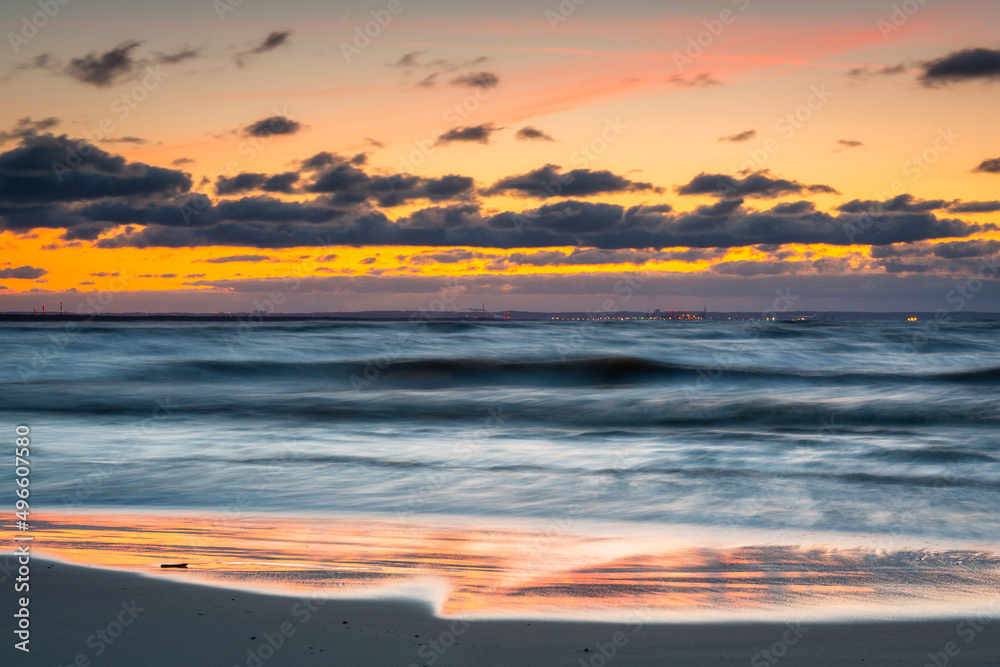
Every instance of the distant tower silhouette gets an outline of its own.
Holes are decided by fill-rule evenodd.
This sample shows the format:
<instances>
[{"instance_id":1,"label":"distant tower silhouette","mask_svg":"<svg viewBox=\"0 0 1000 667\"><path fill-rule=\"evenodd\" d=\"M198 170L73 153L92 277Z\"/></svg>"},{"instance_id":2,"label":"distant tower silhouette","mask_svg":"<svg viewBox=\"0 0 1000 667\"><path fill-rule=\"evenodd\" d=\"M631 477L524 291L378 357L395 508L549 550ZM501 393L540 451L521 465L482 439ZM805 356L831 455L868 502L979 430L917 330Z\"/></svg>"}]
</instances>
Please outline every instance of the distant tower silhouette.
<instances>
[{"instance_id":1,"label":"distant tower silhouette","mask_svg":"<svg viewBox=\"0 0 1000 667\"><path fill-rule=\"evenodd\" d=\"M63 315L63 301L60 301L60 315Z\"/></svg>"},{"instance_id":2,"label":"distant tower silhouette","mask_svg":"<svg viewBox=\"0 0 1000 667\"><path fill-rule=\"evenodd\" d=\"M42 304L42 314L46 313L45 312L45 306L46 305Z\"/></svg>"}]
</instances>

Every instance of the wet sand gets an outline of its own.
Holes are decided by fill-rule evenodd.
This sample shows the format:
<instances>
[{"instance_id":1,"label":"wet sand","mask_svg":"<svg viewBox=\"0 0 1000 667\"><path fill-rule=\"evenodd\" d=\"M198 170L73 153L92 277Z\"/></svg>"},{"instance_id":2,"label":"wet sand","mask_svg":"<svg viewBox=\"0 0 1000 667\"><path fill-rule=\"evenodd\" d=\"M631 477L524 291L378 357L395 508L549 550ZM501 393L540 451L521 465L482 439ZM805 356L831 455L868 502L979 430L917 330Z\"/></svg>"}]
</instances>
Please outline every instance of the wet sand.
<instances>
[{"instance_id":1,"label":"wet sand","mask_svg":"<svg viewBox=\"0 0 1000 667\"><path fill-rule=\"evenodd\" d=\"M188 584L124 572L33 559L30 586L31 654L14 650L13 623L15 596L10 575L3 586L2 615L7 624L3 665L241 666L252 667L330 665L361 666L461 665L492 666L543 665L671 665L700 666L747 665L935 665L997 665L1000 654L1000 620L964 619L912 622L777 624L609 624L581 622L465 621L435 618L424 605L399 600L352 601L258 595L219 587Z\"/></svg>"}]
</instances>

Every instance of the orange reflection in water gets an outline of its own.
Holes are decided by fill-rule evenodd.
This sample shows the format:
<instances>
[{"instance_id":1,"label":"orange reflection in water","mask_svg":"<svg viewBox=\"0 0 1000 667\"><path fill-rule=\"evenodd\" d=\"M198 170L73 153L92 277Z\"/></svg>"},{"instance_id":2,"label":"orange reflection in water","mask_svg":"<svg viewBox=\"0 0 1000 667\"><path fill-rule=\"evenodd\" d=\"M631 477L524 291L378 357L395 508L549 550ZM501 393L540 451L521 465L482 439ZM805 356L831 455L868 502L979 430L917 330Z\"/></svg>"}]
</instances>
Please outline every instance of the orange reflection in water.
<instances>
[{"instance_id":1,"label":"orange reflection in water","mask_svg":"<svg viewBox=\"0 0 1000 667\"><path fill-rule=\"evenodd\" d=\"M428 520L289 518L241 515L223 520L207 516L154 513L32 513L36 552L70 562L133 570L156 575L277 593L314 593L359 597L389 593L419 595L433 603L441 615L467 617L501 615L622 616L623 611L640 609L651 615L689 615L693 612L765 610L837 607L895 600L942 599L942 595L975 595L997 584L998 561L993 553L937 552L929 560L927 551L876 552L871 549L787 546L698 546L690 540L658 536L580 535L561 529ZM187 570L161 569L163 563L189 563Z\"/></svg>"}]
</instances>

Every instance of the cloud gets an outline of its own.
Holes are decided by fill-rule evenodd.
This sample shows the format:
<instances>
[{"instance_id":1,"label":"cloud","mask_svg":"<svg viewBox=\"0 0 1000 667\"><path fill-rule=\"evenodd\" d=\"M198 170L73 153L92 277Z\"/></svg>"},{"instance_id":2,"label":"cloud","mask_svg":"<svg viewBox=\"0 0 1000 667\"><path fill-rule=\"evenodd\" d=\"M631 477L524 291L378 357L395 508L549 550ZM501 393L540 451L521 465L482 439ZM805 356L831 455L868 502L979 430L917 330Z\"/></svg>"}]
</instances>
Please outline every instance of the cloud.
<instances>
[{"instance_id":1,"label":"cloud","mask_svg":"<svg viewBox=\"0 0 1000 667\"><path fill-rule=\"evenodd\" d=\"M18 147L0 154L0 205L51 204L55 202L84 201L112 197L127 197L165 195L170 196L188 191L192 185L190 177L182 172L125 160L120 156L110 154L82 140L73 141L64 135L41 134L24 137Z\"/></svg>"},{"instance_id":2,"label":"cloud","mask_svg":"<svg viewBox=\"0 0 1000 667\"><path fill-rule=\"evenodd\" d=\"M455 142L468 142L488 144L492 134L500 129L495 127L493 123L484 123L476 126L470 126L458 127L448 131L441 135L437 140L434 145L445 145Z\"/></svg>"},{"instance_id":3,"label":"cloud","mask_svg":"<svg viewBox=\"0 0 1000 667\"><path fill-rule=\"evenodd\" d=\"M295 184L301 176L296 172L286 172L269 176L264 174L256 173L241 173L233 177L219 176L216 182L215 191L217 195L230 195L247 191L258 190L269 192L293 193Z\"/></svg>"},{"instance_id":4,"label":"cloud","mask_svg":"<svg viewBox=\"0 0 1000 667\"><path fill-rule=\"evenodd\" d=\"M301 128L301 124L282 115L277 115L254 122L243 129L243 133L247 136L262 137L268 137L274 135L290 135L299 132Z\"/></svg>"},{"instance_id":5,"label":"cloud","mask_svg":"<svg viewBox=\"0 0 1000 667\"><path fill-rule=\"evenodd\" d=\"M864 143L860 141L854 140L841 139L837 141L838 146L839 145L846 148L851 148L860 147L864 145Z\"/></svg>"},{"instance_id":6,"label":"cloud","mask_svg":"<svg viewBox=\"0 0 1000 667\"><path fill-rule=\"evenodd\" d=\"M371 190L380 205L389 207L401 205L415 199L424 199L435 202L466 199L471 195L474 188L474 180L468 176L448 175L438 178L427 178L408 175L395 175L385 179L378 179L371 184Z\"/></svg>"},{"instance_id":7,"label":"cloud","mask_svg":"<svg viewBox=\"0 0 1000 667\"><path fill-rule=\"evenodd\" d=\"M144 144L148 143L146 139L141 138L133 136L126 136L118 138L109 138L101 140L102 143L123 143Z\"/></svg>"},{"instance_id":8,"label":"cloud","mask_svg":"<svg viewBox=\"0 0 1000 667\"><path fill-rule=\"evenodd\" d=\"M923 64L923 72L919 78L924 85L931 87L957 82L976 80L993 80L1000 79L1000 50L981 48L971 48L950 53L942 57Z\"/></svg>"},{"instance_id":9,"label":"cloud","mask_svg":"<svg viewBox=\"0 0 1000 667\"><path fill-rule=\"evenodd\" d=\"M482 193L486 195L511 194L521 197L545 198L561 196L588 196L607 193L645 191L662 192L661 188L655 188L651 183L635 182L606 170L594 171L587 169L578 169L560 174L558 165L549 164L524 174L510 176L499 181Z\"/></svg>"},{"instance_id":10,"label":"cloud","mask_svg":"<svg viewBox=\"0 0 1000 667\"><path fill-rule=\"evenodd\" d=\"M679 195L709 195L730 200L746 197L767 199L793 194L809 193L814 194L839 194L834 188L826 185L805 185L796 181L770 177L770 171L765 170L752 173L742 179L720 174L701 173L686 184L675 188Z\"/></svg>"},{"instance_id":11,"label":"cloud","mask_svg":"<svg viewBox=\"0 0 1000 667\"><path fill-rule=\"evenodd\" d=\"M8 77L19 71L44 70L70 77L80 82L100 87L107 87L140 76L149 66L169 65L200 57L202 53L201 49L184 46L170 53L157 53L147 57L138 57L133 53L144 43L138 40L126 40L110 50L103 53L93 51L81 57L72 58L66 64L46 52L14 67L11 73Z\"/></svg>"},{"instance_id":12,"label":"cloud","mask_svg":"<svg viewBox=\"0 0 1000 667\"><path fill-rule=\"evenodd\" d=\"M256 255L246 254L244 255L236 255L205 259L200 261L212 263L251 262L257 262L269 260L270 257L263 255Z\"/></svg>"},{"instance_id":13,"label":"cloud","mask_svg":"<svg viewBox=\"0 0 1000 667\"><path fill-rule=\"evenodd\" d=\"M474 182L472 178L453 174L436 178L420 177L407 174L392 174L385 176L372 176L356 165L357 161L323 151L302 162L303 171L312 172L311 181L303 187L308 192L331 195L329 202L336 206L356 206L373 199L381 206L394 207L419 198L435 202L467 199L473 194Z\"/></svg>"},{"instance_id":14,"label":"cloud","mask_svg":"<svg viewBox=\"0 0 1000 667\"><path fill-rule=\"evenodd\" d=\"M247 62L254 56L266 53L274 50L287 42L292 32L285 29L285 31L272 31L256 46L246 50L238 52L234 55L234 59L239 67L244 67Z\"/></svg>"},{"instance_id":15,"label":"cloud","mask_svg":"<svg viewBox=\"0 0 1000 667\"><path fill-rule=\"evenodd\" d=\"M749 141L757 136L757 131L754 129L750 129L735 134L719 138L718 142L733 142L735 143Z\"/></svg>"},{"instance_id":16,"label":"cloud","mask_svg":"<svg viewBox=\"0 0 1000 667\"><path fill-rule=\"evenodd\" d=\"M73 58L64 70L66 74L79 81L101 87L107 87L130 74L137 63L130 54L143 43L141 41L128 40L120 44L111 50L99 55L95 52L79 58Z\"/></svg>"},{"instance_id":17,"label":"cloud","mask_svg":"<svg viewBox=\"0 0 1000 667\"><path fill-rule=\"evenodd\" d=\"M452 58L438 58L431 60L422 60L421 56L426 55L425 51L415 51L406 53L393 63L389 63L390 67L405 69L434 69L444 72L452 72L460 69L484 64L490 60L487 56L480 56L472 59Z\"/></svg>"},{"instance_id":18,"label":"cloud","mask_svg":"<svg viewBox=\"0 0 1000 667\"><path fill-rule=\"evenodd\" d=\"M161 64L174 64L199 57L202 50L188 47L184 47L172 53L166 54L156 54L156 61Z\"/></svg>"},{"instance_id":19,"label":"cloud","mask_svg":"<svg viewBox=\"0 0 1000 667\"><path fill-rule=\"evenodd\" d=\"M958 276L963 275L981 277L982 268L995 263L997 257L1000 253L1000 241L990 240L973 240L941 243L915 243L871 248L871 256L876 266L891 274L913 273L922 274L934 273Z\"/></svg>"},{"instance_id":20,"label":"cloud","mask_svg":"<svg viewBox=\"0 0 1000 667\"><path fill-rule=\"evenodd\" d=\"M182 157L174 160L170 163L174 166L182 166L182 165L195 163L195 160L186 157Z\"/></svg>"},{"instance_id":21,"label":"cloud","mask_svg":"<svg viewBox=\"0 0 1000 667\"><path fill-rule=\"evenodd\" d=\"M805 262L783 261L733 261L729 262L720 262L709 267L711 271L720 275L741 276L774 275L781 275L796 272L809 265Z\"/></svg>"},{"instance_id":22,"label":"cloud","mask_svg":"<svg viewBox=\"0 0 1000 667\"><path fill-rule=\"evenodd\" d=\"M746 199L833 192L828 185L807 185L759 171L740 178L702 173L677 190L684 194L716 194L719 199L688 212L676 212L667 204L624 206L580 198L625 192L661 192L658 187L607 171L579 169L564 172L550 163L527 173L511 175L478 192L473 178L458 174L429 177L406 174L369 174L362 159L322 151L300 162L295 169L277 174L245 173L215 182L216 195L254 195L213 200L204 194L191 192L191 176L182 171L149 166L60 135L38 134L24 137L16 147L0 154L0 229L20 233L39 228L66 229L60 241L93 241L101 248L227 246L270 248L342 246L408 246L486 248L543 248L562 247L608 251L651 251L667 248L707 249L754 246L772 254L786 244L883 245L962 237L998 230L995 224L976 224L939 215L962 205L959 201L921 200L905 194L884 202L855 200L841 204L833 213L818 211L813 201L787 201L759 211L745 205ZM481 207L476 195L502 194L556 201L525 210L501 211ZM418 200L429 205L390 220L386 210ZM69 161L77 168L53 173L52 161ZM295 193L297 201L286 201L261 192Z\"/></svg>"},{"instance_id":23,"label":"cloud","mask_svg":"<svg viewBox=\"0 0 1000 667\"><path fill-rule=\"evenodd\" d=\"M405 68L419 66L419 56L425 52L419 51L415 51L413 52L409 52L400 57L396 62L390 64L389 66Z\"/></svg>"},{"instance_id":24,"label":"cloud","mask_svg":"<svg viewBox=\"0 0 1000 667\"><path fill-rule=\"evenodd\" d=\"M748 212L739 201L724 200L688 213L674 213L664 206L624 208L613 204L567 200L520 212L510 211L486 215L473 203L429 207L392 221L378 210L333 208L322 199L312 202L284 202L265 197L251 197L235 201L223 201L207 206L197 219L183 225L174 206L171 224L148 224L144 229L98 240L97 247L177 247L219 245L265 248L344 245L373 246L452 246L492 248L569 247L608 249L715 248L792 244L881 245L963 237L986 231L995 231L998 227L937 218L932 212L841 213L837 216L805 208L797 215L787 208ZM155 211L147 211L145 218L162 217Z\"/></svg>"},{"instance_id":25,"label":"cloud","mask_svg":"<svg viewBox=\"0 0 1000 667\"><path fill-rule=\"evenodd\" d=\"M991 201L958 202L951 204L948 208L949 211L957 213L984 213L1000 211L1000 201L995 200Z\"/></svg>"},{"instance_id":26,"label":"cloud","mask_svg":"<svg viewBox=\"0 0 1000 667\"><path fill-rule=\"evenodd\" d=\"M931 250L935 256L947 259L954 259L976 257L986 257L1000 254L1000 241L992 240L975 240L964 242L950 242L930 245Z\"/></svg>"},{"instance_id":27,"label":"cloud","mask_svg":"<svg viewBox=\"0 0 1000 667\"><path fill-rule=\"evenodd\" d=\"M515 139L525 140L555 141L555 139L549 135L547 133L532 126L525 126L517 131L515 135Z\"/></svg>"},{"instance_id":28,"label":"cloud","mask_svg":"<svg viewBox=\"0 0 1000 667\"><path fill-rule=\"evenodd\" d=\"M8 131L0 132L0 144L16 139L20 140L28 137L32 137L59 124L60 120L56 117L50 117L35 121L29 117L25 117L16 121L14 127Z\"/></svg>"},{"instance_id":29,"label":"cloud","mask_svg":"<svg viewBox=\"0 0 1000 667\"><path fill-rule=\"evenodd\" d=\"M856 213L874 212L878 213L889 212L923 212L940 210L948 207L949 203L944 200L924 200L918 199L908 194L902 194L892 199L884 201L864 200L855 200L839 205L837 210L847 213Z\"/></svg>"},{"instance_id":30,"label":"cloud","mask_svg":"<svg viewBox=\"0 0 1000 667\"><path fill-rule=\"evenodd\" d=\"M570 266L616 264L631 264L640 265L654 261L674 261L693 262L715 258L725 253L725 250L712 250L660 251L644 249L625 249L613 250L584 248L578 248L569 252L557 251L543 251L527 253L513 253L509 255L492 255L495 261L489 268L496 270L504 270L508 265L529 266ZM481 257L481 252L474 255Z\"/></svg>"},{"instance_id":31,"label":"cloud","mask_svg":"<svg viewBox=\"0 0 1000 667\"><path fill-rule=\"evenodd\" d=\"M675 75L669 79L669 82L684 88L704 88L722 85L722 81L712 78L711 74L703 73L695 76L689 79L686 79L680 75Z\"/></svg>"},{"instance_id":32,"label":"cloud","mask_svg":"<svg viewBox=\"0 0 1000 667\"><path fill-rule=\"evenodd\" d=\"M46 270L29 266L20 266L22 267L0 269L0 278L30 280L36 279L48 273Z\"/></svg>"},{"instance_id":33,"label":"cloud","mask_svg":"<svg viewBox=\"0 0 1000 667\"><path fill-rule=\"evenodd\" d=\"M976 172L996 174L1000 174L1000 158L986 159L976 167L973 171Z\"/></svg>"},{"instance_id":34,"label":"cloud","mask_svg":"<svg viewBox=\"0 0 1000 667\"><path fill-rule=\"evenodd\" d=\"M449 83L456 86L475 87L489 88L496 87L500 80L496 73L485 71L464 74L450 80Z\"/></svg>"},{"instance_id":35,"label":"cloud","mask_svg":"<svg viewBox=\"0 0 1000 667\"><path fill-rule=\"evenodd\" d=\"M886 65L873 67L868 65L851 69L847 73L848 76L856 78L868 78L874 76L893 76L906 73L907 69L905 65L900 64L896 65Z\"/></svg>"},{"instance_id":36,"label":"cloud","mask_svg":"<svg viewBox=\"0 0 1000 667\"><path fill-rule=\"evenodd\" d=\"M370 145L377 148L384 148L384 143L373 138L365 137L365 142Z\"/></svg>"}]
</instances>

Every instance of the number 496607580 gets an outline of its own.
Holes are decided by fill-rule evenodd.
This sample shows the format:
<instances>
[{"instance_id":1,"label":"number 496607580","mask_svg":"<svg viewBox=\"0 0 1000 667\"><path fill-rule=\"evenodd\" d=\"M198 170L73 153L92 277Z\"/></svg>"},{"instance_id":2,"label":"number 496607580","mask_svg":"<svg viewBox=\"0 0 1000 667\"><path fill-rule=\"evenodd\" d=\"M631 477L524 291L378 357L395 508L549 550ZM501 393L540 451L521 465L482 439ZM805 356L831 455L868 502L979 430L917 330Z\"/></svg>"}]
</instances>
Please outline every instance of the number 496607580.
<instances>
[{"instance_id":1,"label":"number 496607580","mask_svg":"<svg viewBox=\"0 0 1000 667\"><path fill-rule=\"evenodd\" d=\"M17 518L25 522L29 514L29 507L28 498L30 494L29 488L30 480L30 440L29 436L30 430L28 426L21 425L16 427L15 452L15 463L16 487L15 492L18 498L15 504Z\"/></svg>"}]
</instances>

